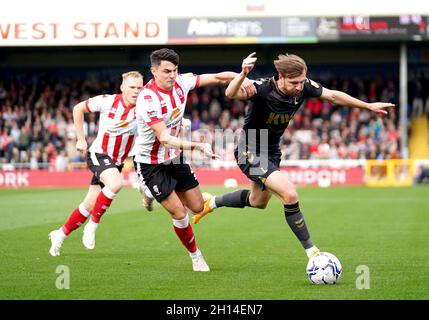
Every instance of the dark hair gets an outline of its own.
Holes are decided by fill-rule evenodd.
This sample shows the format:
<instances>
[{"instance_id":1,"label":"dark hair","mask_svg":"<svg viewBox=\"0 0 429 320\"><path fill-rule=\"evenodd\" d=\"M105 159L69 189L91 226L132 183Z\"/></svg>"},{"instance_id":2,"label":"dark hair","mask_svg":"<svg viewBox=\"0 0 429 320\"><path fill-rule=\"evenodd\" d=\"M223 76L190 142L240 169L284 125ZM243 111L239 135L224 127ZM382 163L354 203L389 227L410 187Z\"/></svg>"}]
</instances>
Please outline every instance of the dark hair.
<instances>
[{"instance_id":1,"label":"dark hair","mask_svg":"<svg viewBox=\"0 0 429 320\"><path fill-rule=\"evenodd\" d=\"M162 60L168 61L172 63L177 66L179 63L179 55L173 50L167 48L163 48L152 52L150 56L151 66L159 66Z\"/></svg>"}]
</instances>

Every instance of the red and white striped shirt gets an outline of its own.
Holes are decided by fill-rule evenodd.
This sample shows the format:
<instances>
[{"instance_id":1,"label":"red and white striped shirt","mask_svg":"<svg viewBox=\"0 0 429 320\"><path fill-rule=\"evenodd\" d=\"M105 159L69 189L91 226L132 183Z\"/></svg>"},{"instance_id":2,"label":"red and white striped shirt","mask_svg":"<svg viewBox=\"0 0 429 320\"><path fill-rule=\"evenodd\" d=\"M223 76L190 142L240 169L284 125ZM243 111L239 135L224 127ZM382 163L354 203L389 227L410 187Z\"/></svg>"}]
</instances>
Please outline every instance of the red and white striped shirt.
<instances>
[{"instance_id":1,"label":"red and white striped shirt","mask_svg":"<svg viewBox=\"0 0 429 320\"><path fill-rule=\"evenodd\" d=\"M137 127L135 109L135 105L126 107L121 93L114 95L101 95L91 98L86 101L86 107L89 112L100 112L99 124L99 128L97 136L89 149L90 152L97 153L101 153L110 156L115 164L119 165L123 164L133 146L137 132Z\"/></svg>"},{"instance_id":2,"label":"red and white striped shirt","mask_svg":"<svg viewBox=\"0 0 429 320\"><path fill-rule=\"evenodd\" d=\"M145 85L144 89L141 91L137 100L136 114L137 120L138 134L133 152L136 162L151 164L158 164L179 156L181 151L177 149L169 148L165 148L156 137L154 132L150 126L163 120L171 136L178 136L181 126L182 119L185 109L188 92L193 89L198 87L199 81L199 75L189 74L178 74L175 85L171 91L167 91L157 86L153 79Z\"/></svg>"}]
</instances>

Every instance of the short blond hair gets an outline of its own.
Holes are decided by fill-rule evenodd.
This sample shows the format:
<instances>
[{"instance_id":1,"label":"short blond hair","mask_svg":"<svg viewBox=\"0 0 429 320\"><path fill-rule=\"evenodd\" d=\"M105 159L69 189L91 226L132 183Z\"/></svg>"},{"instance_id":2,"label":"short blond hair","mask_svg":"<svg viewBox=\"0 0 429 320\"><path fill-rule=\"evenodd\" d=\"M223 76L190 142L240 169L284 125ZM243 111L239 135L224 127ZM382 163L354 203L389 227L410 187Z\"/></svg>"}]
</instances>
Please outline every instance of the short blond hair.
<instances>
[{"instance_id":1,"label":"short blond hair","mask_svg":"<svg viewBox=\"0 0 429 320\"><path fill-rule=\"evenodd\" d=\"M123 82L128 78L130 77L135 78L139 78L143 79L143 75L140 72L136 71L130 71L122 74L122 78Z\"/></svg>"},{"instance_id":2,"label":"short blond hair","mask_svg":"<svg viewBox=\"0 0 429 320\"><path fill-rule=\"evenodd\" d=\"M285 54L280 54L277 60L274 60L274 64L277 71L284 77L292 78L300 76L303 72L307 73L307 66L305 60L300 57L293 54Z\"/></svg>"}]
</instances>

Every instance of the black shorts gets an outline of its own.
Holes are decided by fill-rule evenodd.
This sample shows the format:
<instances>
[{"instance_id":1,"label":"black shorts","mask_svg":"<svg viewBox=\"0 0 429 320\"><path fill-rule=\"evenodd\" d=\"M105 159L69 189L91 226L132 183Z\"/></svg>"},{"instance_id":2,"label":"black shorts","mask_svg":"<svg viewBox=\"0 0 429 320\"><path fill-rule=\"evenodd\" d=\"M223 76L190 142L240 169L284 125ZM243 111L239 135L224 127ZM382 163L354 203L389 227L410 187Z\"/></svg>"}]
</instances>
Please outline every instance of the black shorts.
<instances>
[{"instance_id":1,"label":"black shorts","mask_svg":"<svg viewBox=\"0 0 429 320\"><path fill-rule=\"evenodd\" d=\"M267 159L261 159L250 152L242 152L240 155L237 148L234 153L238 166L243 173L252 181L256 182L261 188L261 190L265 190L265 180L274 172L279 170L281 155L279 154L269 155Z\"/></svg>"},{"instance_id":2,"label":"black shorts","mask_svg":"<svg viewBox=\"0 0 429 320\"><path fill-rule=\"evenodd\" d=\"M113 161L108 155L97 153L93 153L87 152L87 165L89 169L93 172L93 174L90 185L100 185L103 189L104 185L100 180L100 174L107 169L112 168L117 168L121 173L123 165L116 166Z\"/></svg>"},{"instance_id":3,"label":"black shorts","mask_svg":"<svg viewBox=\"0 0 429 320\"><path fill-rule=\"evenodd\" d=\"M175 161L169 161L161 164L153 164L135 163L135 168L139 176L143 177L145 183L157 201L161 202L169 196L174 191L181 192L196 188L199 184L195 175L190 166L182 161L179 162Z\"/></svg>"}]
</instances>

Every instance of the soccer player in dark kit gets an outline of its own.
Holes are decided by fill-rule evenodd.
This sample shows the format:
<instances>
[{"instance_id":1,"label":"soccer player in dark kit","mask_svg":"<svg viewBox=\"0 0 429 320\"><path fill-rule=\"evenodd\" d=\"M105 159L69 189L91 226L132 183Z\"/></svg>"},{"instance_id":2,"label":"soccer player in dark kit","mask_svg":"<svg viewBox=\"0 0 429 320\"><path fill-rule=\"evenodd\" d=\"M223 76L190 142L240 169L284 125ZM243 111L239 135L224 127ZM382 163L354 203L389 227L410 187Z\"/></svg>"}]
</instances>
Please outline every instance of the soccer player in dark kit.
<instances>
[{"instance_id":1,"label":"soccer player in dark kit","mask_svg":"<svg viewBox=\"0 0 429 320\"><path fill-rule=\"evenodd\" d=\"M252 53L242 62L242 70L228 86L226 90L226 96L232 99L251 100L246 114L244 127L235 150L235 155L238 166L250 181L250 190L244 189L221 195L213 196L206 193L205 197L204 210L193 217L194 223L198 223L200 219L218 207L232 207L243 208L247 206L261 209L265 209L273 193L283 202L284 212L287 223L301 243L306 253L309 258L318 253L319 249L313 244L302 213L299 206L299 201L295 186L279 168L281 153L279 145L281 136L296 112L304 102L306 98L315 97L343 106L366 109L379 114L387 114L386 109L395 105L381 102L368 103L355 98L341 91L327 89L307 77L307 64L301 57L291 54L282 54L273 62L278 74L270 78L253 82L257 92L249 95L239 87L257 62L256 53Z\"/></svg>"}]
</instances>

